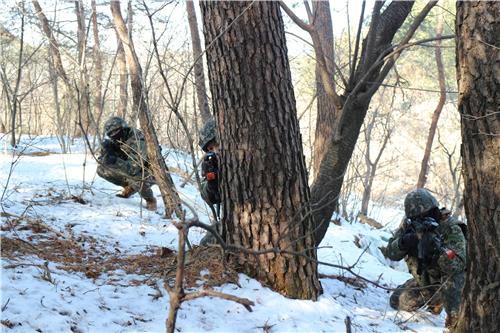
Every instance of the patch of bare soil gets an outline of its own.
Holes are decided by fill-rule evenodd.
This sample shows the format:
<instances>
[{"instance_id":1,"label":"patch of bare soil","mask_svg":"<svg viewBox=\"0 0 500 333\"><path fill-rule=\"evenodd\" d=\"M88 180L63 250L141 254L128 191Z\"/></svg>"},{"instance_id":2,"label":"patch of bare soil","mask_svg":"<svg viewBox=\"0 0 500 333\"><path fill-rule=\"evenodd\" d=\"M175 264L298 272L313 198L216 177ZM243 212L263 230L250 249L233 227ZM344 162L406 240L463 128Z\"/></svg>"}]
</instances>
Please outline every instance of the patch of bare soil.
<instances>
[{"instance_id":1,"label":"patch of bare soil","mask_svg":"<svg viewBox=\"0 0 500 333\"><path fill-rule=\"evenodd\" d=\"M86 277L95 279L106 273L108 277L107 284L119 284L122 280L116 272L138 275L143 278L127 282L134 285L151 284L159 278L168 279L174 278L177 266L177 253L173 250L163 247L150 247L141 253L131 255L125 254L118 248L111 249L104 242L86 234L74 235L57 231L45 224L42 220L25 217L21 217L1 226L3 231L10 231L1 236L1 256L7 258L22 262L23 257L35 256L47 262L54 262L57 268L67 271L84 273ZM230 282L237 284L238 276L234 264L226 262L219 247L195 247L187 253L185 269L185 277L186 287L190 288L200 286L208 288Z\"/></svg>"}]
</instances>

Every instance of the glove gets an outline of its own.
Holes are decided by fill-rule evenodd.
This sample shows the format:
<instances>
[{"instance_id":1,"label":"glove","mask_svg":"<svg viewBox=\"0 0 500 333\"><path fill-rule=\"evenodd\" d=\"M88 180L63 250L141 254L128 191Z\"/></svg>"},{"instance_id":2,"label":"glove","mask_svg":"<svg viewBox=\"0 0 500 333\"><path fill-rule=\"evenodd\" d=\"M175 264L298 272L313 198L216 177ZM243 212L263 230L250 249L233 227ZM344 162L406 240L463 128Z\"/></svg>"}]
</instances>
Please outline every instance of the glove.
<instances>
[{"instance_id":1,"label":"glove","mask_svg":"<svg viewBox=\"0 0 500 333\"><path fill-rule=\"evenodd\" d=\"M408 254L416 256L418 251L418 244L419 240L416 234L416 233L410 231L410 232L405 233L399 240L398 247L399 245L400 251L401 250L408 253Z\"/></svg>"},{"instance_id":2,"label":"glove","mask_svg":"<svg viewBox=\"0 0 500 333\"><path fill-rule=\"evenodd\" d=\"M425 258L424 259L430 262L431 261L437 260L437 257L441 254L441 250L442 244L441 239L435 234L431 233L427 233L422 237L421 244L421 245L424 250L424 254Z\"/></svg>"}]
</instances>

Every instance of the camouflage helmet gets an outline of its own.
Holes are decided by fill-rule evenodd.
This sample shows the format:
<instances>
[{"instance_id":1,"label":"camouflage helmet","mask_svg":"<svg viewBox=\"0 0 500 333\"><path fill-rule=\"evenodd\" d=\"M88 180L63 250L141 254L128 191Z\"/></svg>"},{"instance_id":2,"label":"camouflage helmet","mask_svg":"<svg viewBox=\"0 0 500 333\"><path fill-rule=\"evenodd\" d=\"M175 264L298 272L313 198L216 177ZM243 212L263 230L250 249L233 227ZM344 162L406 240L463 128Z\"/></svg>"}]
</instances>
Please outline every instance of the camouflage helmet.
<instances>
[{"instance_id":1,"label":"camouflage helmet","mask_svg":"<svg viewBox=\"0 0 500 333\"><path fill-rule=\"evenodd\" d=\"M205 123L205 124L201 130L200 129L199 141L199 145L202 150L206 152L207 151L207 147L210 142L214 140L216 140L216 125L215 120L212 119Z\"/></svg>"},{"instance_id":2,"label":"camouflage helmet","mask_svg":"<svg viewBox=\"0 0 500 333\"><path fill-rule=\"evenodd\" d=\"M405 211L406 217L410 218L415 217L422 215L439 206L438 202L434 196L427 190L422 188L418 189L408 193L404 201Z\"/></svg>"},{"instance_id":3,"label":"camouflage helmet","mask_svg":"<svg viewBox=\"0 0 500 333\"><path fill-rule=\"evenodd\" d=\"M114 116L107 120L104 126L104 132L107 136L111 137L110 133L111 134L116 131L120 129L123 129L128 128L128 125L124 119L120 117L116 116Z\"/></svg>"}]
</instances>

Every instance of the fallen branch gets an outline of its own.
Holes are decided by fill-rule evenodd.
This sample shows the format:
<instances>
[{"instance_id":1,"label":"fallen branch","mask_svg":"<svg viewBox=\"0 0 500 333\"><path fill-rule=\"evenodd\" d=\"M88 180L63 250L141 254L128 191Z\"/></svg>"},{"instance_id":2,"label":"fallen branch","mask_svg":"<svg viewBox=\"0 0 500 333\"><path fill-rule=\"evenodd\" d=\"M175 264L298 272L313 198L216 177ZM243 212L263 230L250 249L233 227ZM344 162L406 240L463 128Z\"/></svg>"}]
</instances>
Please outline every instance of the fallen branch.
<instances>
[{"instance_id":1,"label":"fallen branch","mask_svg":"<svg viewBox=\"0 0 500 333\"><path fill-rule=\"evenodd\" d=\"M213 290L201 290L187 294L183 297L182 301L186 301L194 299L201 297L209 296L216 297L236 302L242 305L250 312L252 312L251 306L255 305L253 301L245 298L241 298L236 296L223 293Z\"/></svg>"},{"instance_id":2,"label":"fallen branch","mask_svg":"<svg viewBox=\"0 0 500 333\"><path fill-rule=\"evenodd\" d=\"M3 312L5 311L10 300L10 297L9 297L4 305L2 306L1 311Z\"/></svg>"},{"instance_id":3,"label":"fallen branch","mask_svg":"<svg viewBox=\"0 0 500 333\"><path fill-rule=\"evenodd\" d=\"M327 274L319 274L319 278L326 278L335 279L351 285L357 288L361 288L362 289L367 288L367 284L359 279L360 278L355 278L334 274L329 275Z\"/></svg>"}]
</instances>

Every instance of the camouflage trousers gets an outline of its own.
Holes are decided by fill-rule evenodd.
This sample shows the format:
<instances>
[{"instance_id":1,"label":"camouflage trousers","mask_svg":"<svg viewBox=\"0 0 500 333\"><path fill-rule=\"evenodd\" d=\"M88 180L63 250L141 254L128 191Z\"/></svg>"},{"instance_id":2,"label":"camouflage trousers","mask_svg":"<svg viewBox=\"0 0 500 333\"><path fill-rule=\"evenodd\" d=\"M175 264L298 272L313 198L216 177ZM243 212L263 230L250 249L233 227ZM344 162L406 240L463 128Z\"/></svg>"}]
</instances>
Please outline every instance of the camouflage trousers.
<instances>
[{"instance_id":1,"label":"camouflage trousers","mask_svg":"<svg viewBox=\"0 0 500 333\"><path fill-rule=\"evenodd\" d=\"M102 178L116 185L124 187L128 187L133 188L134 192L138 192L145 200L153 199L154 195L151 187L155 182L153 177L147 172L143 175L139 174L134 176L126 174L123 170L117 168L109 165L100 164L97 168L97 174Z\"/></svg>"},{"instance_id":2,"label":"camouflage trousers","mask_svg":"<svg viewBox=\"0 0 500 333\"><path fill-rule=\"evenodd\" d=\"M398 289L390 296L390 303L391 307L397 310L410 311L415 311L425 305L430 309L439 309L444 306L446 312L449 316L457 315L459 309L461 294L464 282L464 271L450 276L443 277L441 282L431 283L439 286L422 288L414 278L407 281L402 285L398 286Z\"/></svg>"}]
</instances>

